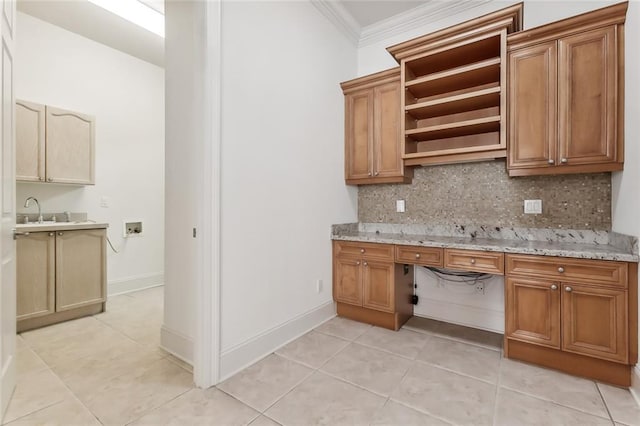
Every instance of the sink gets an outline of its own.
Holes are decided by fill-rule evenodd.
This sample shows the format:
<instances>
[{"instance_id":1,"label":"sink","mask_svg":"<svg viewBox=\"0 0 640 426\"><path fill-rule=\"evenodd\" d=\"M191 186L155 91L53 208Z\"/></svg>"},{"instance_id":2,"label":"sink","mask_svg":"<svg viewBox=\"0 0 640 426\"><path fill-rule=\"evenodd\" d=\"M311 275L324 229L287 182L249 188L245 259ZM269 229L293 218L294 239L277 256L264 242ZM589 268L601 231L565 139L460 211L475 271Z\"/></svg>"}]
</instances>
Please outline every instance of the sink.
<instances>
[{"instance_id":1,"label":"sink","mask_svg":"<svg viewBox=\"0 0 640 426\"><path fill-rule=\"evenodd\" d=\"M44 221L41 223L37 222L21 223L16 224L17 227L26 227L43 226L60 225L69 224L69 222L48 221Z\"/></svg>"}]
</instances>

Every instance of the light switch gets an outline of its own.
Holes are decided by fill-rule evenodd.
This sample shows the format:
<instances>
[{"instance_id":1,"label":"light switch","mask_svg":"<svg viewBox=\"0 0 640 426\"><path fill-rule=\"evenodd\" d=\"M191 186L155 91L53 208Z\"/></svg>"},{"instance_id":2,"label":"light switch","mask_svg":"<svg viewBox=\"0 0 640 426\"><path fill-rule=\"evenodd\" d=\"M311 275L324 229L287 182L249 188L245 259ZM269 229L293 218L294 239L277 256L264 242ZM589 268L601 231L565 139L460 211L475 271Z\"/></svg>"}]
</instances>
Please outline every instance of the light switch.
<instances>
[{"instance_id":1,"label":"light switch","mask_svg":"<svg viewBox=\"0 0 640 426\"><path fill-rule=\"evenodd\" d=\"M405 200L396 200L396 211L400 213L404 213L405 211Z\"/></svg>"},{"instance_id":2,"label":"light switch","mask_svg":"<svg viewBox=\"0 0 640 426\"><path fill-rule=\"evenodd\" d=\"M109 207L109 198L106 196L101 196L100 201L100 207L107 208Z\"/></svg>"},{"instance_id":3,"label":"light switch","mask_svg":"<svg viewBox=\"0 0 640 426\"><path fill-rule=\"evenodd\" d=\"M541 214L542 212L542 200L525 200L524 203L524 213L527 214Z\"/></svg>"}]
</instances>

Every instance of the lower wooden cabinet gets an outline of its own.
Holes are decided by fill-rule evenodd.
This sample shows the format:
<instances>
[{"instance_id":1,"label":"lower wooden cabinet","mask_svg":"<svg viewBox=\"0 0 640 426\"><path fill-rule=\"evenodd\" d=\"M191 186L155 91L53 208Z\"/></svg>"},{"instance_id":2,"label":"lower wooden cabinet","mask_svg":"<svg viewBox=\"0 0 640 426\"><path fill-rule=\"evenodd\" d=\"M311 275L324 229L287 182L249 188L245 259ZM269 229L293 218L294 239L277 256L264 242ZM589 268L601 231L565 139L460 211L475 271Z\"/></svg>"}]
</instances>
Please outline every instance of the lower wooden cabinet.
<instances>
[{"instance_id":1,"label":"lower wooden cabinet","mask_svg":"<svg viewBox=\"0 0 640 426\"><path fill-rule=\"evenodd\" d=\"M34 232L17 236L17 310L18 332L102 311L106 296L106 229L101 229L77 230L49 232Z\"/></svg>"},{"instance_id":2,"label":"lower wooden cabinet","mask_svg":"<svg viewBox=\"0 0 640 426\"><path fill-rule=\"evenodd\" d=\"M410 299L413 293L413 274L409 274L409 268L394 262L394 245L341 242L334 242L334 280L333 295L337 305L338 314L349 318L396 330L400 328L413 314L413 306Z\"/></svg>"},{"instance_id":3,"label":"lower wooden cabinet","mask_svg":"<svg viewBox=\"0 0 640 426\"><path fill-rule=\"evenodd\" d=\"M507 276L505 282L505 353L507 357L520 359L603 381L625 386L629 385L631 368L637 361L637 266L620 262L612 262L519 255L507 255ZM588 270L597 271L617 271L615 275L604 273L599 281L598 274L586 274ZM575 278L581 274L585 274L584 281Z\"/></svg>"}]
</instances>

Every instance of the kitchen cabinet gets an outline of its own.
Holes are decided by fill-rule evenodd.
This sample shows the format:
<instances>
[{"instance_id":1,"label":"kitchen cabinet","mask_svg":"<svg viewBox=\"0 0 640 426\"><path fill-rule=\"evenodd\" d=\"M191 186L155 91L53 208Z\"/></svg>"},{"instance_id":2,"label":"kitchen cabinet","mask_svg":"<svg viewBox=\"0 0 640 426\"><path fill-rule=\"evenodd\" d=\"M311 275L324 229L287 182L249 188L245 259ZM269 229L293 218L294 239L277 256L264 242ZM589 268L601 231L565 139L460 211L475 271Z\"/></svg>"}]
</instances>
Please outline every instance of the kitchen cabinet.
<instances>
[{"instance_id":1,"label":"kitchen cabinet","mask_svg":"<svg viewBox=\"0 0 640 426\"><path fill-rule=\"evenodd\" d=\"M338 315L384 327L397 330L409 319L413 312L413 306L410 300L413 290L413 277L408 268L394 262L394 245L342 242L335 241L334 246L334 264L333 295L337 305Z\"/></svg>"},{"instance_id":2,"label":"kitchen cabinet","mask_svg":"<svg viewBox=\"0 0 640 426\"><path fill-rule=\"evenodd\" d=\"M519 359L610 382L617 382L624 385L629 379L629 367L637 362L637 290L636 283L629 280L637 280L637 267L622 262L559 258L528 255L508 255L506 260L505 301L505 353L507 357ZM632 306L629 298L634 298Z\"/></svg>"},{"instance_id":3,"label":"kitchen cabinet","mask_svg":"<svg viewBox=\"0 0 640 426\"><path fill-rule=\"evenodd\" d=\"M46 106L23 101L16 101L16 169L18 181L76 184L91 185L95 183L95 117L50 106Z\"/></svg>"},{"instance_id":4,"label":"kitchen cabinet","mask_svg":"<svg viewBox=\"0 0 640 426\"><path fill-rule=\"evenodd\" d=\"M509 36L508 40L509 76L508 103L509 107L508 168L510 176L616 171L623 169L624 153L623 109L624 87L624 25L627 3L620 4Z\"/></svg>"},{"instance_id":5,"label":"kitchen cabinet","mask_svg":"<svg viewBox=\"0 0 640 426\"><path fill-rule=\"evenodd\" d=\"M400 64L402 75L401 105L403 116L401 120L402 132L402 156L407 166L454 163L506 157L506 44L507 34L519 31L522 25L522 4L518 4L427 35L392 46L387 49Z\"/></svg>"},{"instance_id":6,"label":"kitchen cabinet","mask_svg":"<svg viewBox=\"0 0 640 426\"><path fill-rule=\"evenodd\" d=\"M407 183L411 181L412 171L405 168L401 157L400 118L400 72L398 68L341 83L345 98L345 179L347 184L400 183Z\"/></svg>"},{"instance_id":7,"label":"kitchen cabinet","mask_svg":"<svg viewBox=\"0 0 640 426\"><path fill-rule=\"evenodd\" d=\"M21 232L16 235L17 257L17 294L18 330L23 331L86 315L97 313L103 310L106 299L106 229L83 229L74 230L39 232Z\"/></svg>"}]
</instances>

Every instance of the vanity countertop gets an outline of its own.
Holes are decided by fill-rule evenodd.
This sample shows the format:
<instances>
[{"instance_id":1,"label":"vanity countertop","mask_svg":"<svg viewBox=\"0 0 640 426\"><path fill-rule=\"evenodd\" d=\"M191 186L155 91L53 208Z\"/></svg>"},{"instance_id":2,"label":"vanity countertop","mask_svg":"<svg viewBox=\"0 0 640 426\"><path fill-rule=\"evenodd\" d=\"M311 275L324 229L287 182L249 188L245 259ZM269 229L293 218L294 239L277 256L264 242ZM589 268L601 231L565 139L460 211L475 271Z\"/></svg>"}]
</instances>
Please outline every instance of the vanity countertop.
<instances>
[{"instance_id":1,"label":"vanity countertop","mask_svg":"<svg viewBox=\"0 0 640 426\"><path fill-rule=\"evenodd\" d=\"M108 228L109 224L107 223L101 223L90 221L64 222L54 222L46 221L48 222L40 223L34 222L26 224L16 224L16 229L21 232L39 232L62 231L92 229L101 229Z\"/></svg>"}]
</instances>

